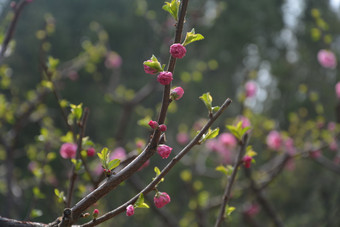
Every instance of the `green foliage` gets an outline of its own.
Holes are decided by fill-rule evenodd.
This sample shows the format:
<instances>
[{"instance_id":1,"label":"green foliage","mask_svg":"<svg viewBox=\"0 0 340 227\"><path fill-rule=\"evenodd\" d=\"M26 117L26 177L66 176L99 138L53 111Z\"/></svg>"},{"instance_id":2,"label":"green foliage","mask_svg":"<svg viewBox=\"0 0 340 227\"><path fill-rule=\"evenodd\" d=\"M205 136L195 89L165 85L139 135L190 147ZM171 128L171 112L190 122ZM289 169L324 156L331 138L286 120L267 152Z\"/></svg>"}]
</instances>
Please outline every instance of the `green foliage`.
<instances>
[{"instance_id":1,"label":"green foliage","mask_svg":"<svg viewBox=\"0 0 340 227\"><path fill-rule=\"evenodd\" d=\"M196 34L194 29L194 27L191 31L186 33L186 37L183 43L183 46L185 46L191 43L196 41L203 40L204 38L204 36L200 34Z\"/></svg>"},{"instance_id":2,"label":"green foliage","mask_svg":"<svg viewBox=\"0 0 340 227\"><path fill-rule=\"evenodd\" d=\"M170 13L171 16L177 21L178 21L178 15L180 3L180 0L173 0L170 2L165 2L165 5L161 8L164 10Z\"/></svg>"},{"instance_id":3,"label":"green foliage","mask_svg":"<svg viewBox=\"0 0 340 227\"><path fill-rule=\"evenodd\" d=\"M161 72L164 71L165 65L162 65L161 67L161 65L157 58L153 55L152 54L151 60L150 58L151 62L147 61L144 61L143 64L150 67L151 68L157 70L157 72Z\"/></svg>"},{"instance_id":4,"label":"green foliage","mask_svg":"<svg viewBox=\"0 0 340 227\"><path fill-rule=\"evenodd\" d=\"M240 141L242 140L243 136L250 128L249 126L245 127L242 126L242 121L241 121L239 122L238 122L236 126L230 125L226 125L226 126L235 137Z\"/></svg>"},{"instance_id":5,"label":"green foliage","mask_svg":"<svg viewBox=\"0 0 340 227\"><path fill-rule=\"evenodd\" d=\"M135 208L149 208L149 207L144 201L144 197L143 193L141 193L138 198L135 204L134 205Z\"/></svg>"},{"instance_id":6,"label":"green foliage","mask_svg":"<svg viewBox=\"0 0 340 227\"><path fill-rule=\"evenodd\" d=\"M205 142L206 140L211 139L212 139L218 136L219 132L219 128L217 128L213 130L212 130L209 128L207 133L203 134L202 138L199 140L199 144L201 144Z\"/></svg>"},{"instance_id":7,"label":"green foliage","mask_svg":"<svg viewBox=\"0 0 340 227\"><path fill-rule=\"evenodd\" d=\"M66 199L63 191L59 191L58 189L54 189L54 192L58 199L59 204L60 203L63 203Z\"/></svg>"},{"instance_id":8,"label":"green foliage","mask_svg":"<svg viewBox=\"0 0 340 227\"><path fill-rule=\"evenodd\" d=\"M230 176L232 173L234 168L232 167L234 166L228 165L226 166L220 165L216 167L216 170L223 173L227 176Z\"/></svg>"},{"instance_id":9,"label":"green foliage","mask_svg":"<svg viewBox=\"0 0 340 227\"><path fill-rule=\"evenodd\" d=\"M109 157L110 152L109 152L108 148L104 147L101 152L97 154L102 164L102 167L107 170L112 170L119 166L121 160L117 159L110 160Z\"/></svg>"}]
</instances>

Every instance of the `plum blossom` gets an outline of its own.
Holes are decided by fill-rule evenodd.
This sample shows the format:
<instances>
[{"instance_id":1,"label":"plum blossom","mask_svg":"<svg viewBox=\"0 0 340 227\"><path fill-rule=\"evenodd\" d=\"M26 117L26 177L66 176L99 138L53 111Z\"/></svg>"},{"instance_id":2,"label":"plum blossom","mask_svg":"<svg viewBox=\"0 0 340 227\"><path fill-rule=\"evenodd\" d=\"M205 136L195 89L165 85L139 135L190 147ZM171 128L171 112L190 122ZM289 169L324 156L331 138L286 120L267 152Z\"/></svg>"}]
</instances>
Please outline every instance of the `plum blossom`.
<instances>
[{"instance_id":1,"label":"plum blossom","mask_svg":"<svg viewBox=\"0 0 340 227\"><path fill-rule=\"evenodd\" d=\"M163 145L159 145L157 148L157 151L160 156L164 159L168 158L173 148L170 147L166 145L161 144Z\"/></svg>"},{"instance_id":2,"label":"plum blossom","mask_svg":"<svg viewBox=\"0 0 340 227\"><path fill-rule=\"evenodd\" d=\"M174 100L178 100L182 98L184 93L184 91L182 87L177 87L173 89L172 89L170 94L171 96Z\"/></svg>"},{"instance_id":3,"label":"plum blossom","mask_svg":"<svg viewBox=\"0 0 340 227\"><path fill-rule=\"evenodd\" d=\"M161 124L160 126L159 124L159 130L163 132L165 132L167 130L167 126L165 124Z\"/></svg>"},{"instance_id":4,"label":"plum blossom","mask_svg":"<svg viewBox=\"0 0 340 227\"><path fill-rule=\"evenodd\" d=\"M272 130L274 131L271 131L268 135L266 139L267 146L271 149L274 150L278 150L280 147L282 143L281 135L280 134L278 131Z\"/></svg>"},{"instance_id":5,"label":"plum blossom","mask_svg":"<svg viewBox=\"0 0 340 227\"><path fill-rule=\"evenodd\" d=\"M77 147L77 145L72 143L64 143L61 147L60 149L60 153L61 157L65 159L74 158L76 157Z\"/></svg>"},{"instance_id":6,"label":"plum blossom","mask_svg":"<svg viewBox=\"0 0 340 227\"><path fill-rule=\"evenodd\" d=\"M245 155L242 159L243 163L245 167L246 168L250 168L252 159L253 158L248 155Z\"/></svg>"},{"instance_id":7,"label":"plum blossom","mask_svg":"<svg viewBox=\"0 0 340 227\"><path fill-rule=\"evenodd\" d=\"M186 49L183 45L179 43L176 43L170 46L170 53L172 56L172 57L176 58L180 58L180 59L184 57L186 53Z\"/></svg>"},{"instance_id":8,"label":"plum blossom","mask_svg":"<svg viewBox=\"0 0 340 227\"><path fill-rule=\"evenodd\" d=\"M183 132L181 132L177 134L176 139L178 143L182 145L187 143L189 141L189 137L187 133Z\"/></svg>"},{"instance_id":9,"label":"plum blossom","mask_svg":"<svg viewBox=\"0 0 340 227\"><path fill-rule=\"evenodd\" d=\"M145 73L153 75L157 73L158 71L159 70L150 67L144 64L143 65ZM151 60L147 60L147 62L154 62Z\"/></svg>"},{"instance_id":10,"label":"plum blossom","mask_svg":"<svg viewBox=\"0 0 340 227\"><path fill-rule=\"evenodd\" d=\"M91 147L87 149L87 156L90 157L94 156L95 154L96 153L94 148L92 147Z\"/></svg>"},{"instance_id":11,"label":"plum blossom","mask_svg":"<svg viewBox=\"0 0 340 227\"><path fill-rule=\"evenodd\" d=\"M229 148L233 148L237 145L237 141L235 137L234 138L233 134L229 133L222 133L218 138L219 142L224 145L228 147Z\"/></svg>"},{"instance_id":12,"label":"plum blossom","mask_svg":"<svg viewBox=\"0 0 340 227\"><path fill-rule=\"evenodd\" d=\"M125 160L127 156L126 153L125 149L122 147L116 147L118 148L114 149L110 156L110 158L111 160L116 159L120 159L121 161Z\"/></svg>"},{"instance_id":13,"label":"plum blossom","mask_svg":"<svg viewBox=\"0 0 340 227\"><path fill-rule=\"evenodd\" d=\"M134 206L130 204L130 206L129 204L126 208L126 214L127 216L131 216L134 215Z\"/></svg>"},{"instance_id":14,"label":"plum blossom","mask_svg":"<svg viewBox=\"0 0 340 227\"><path fill-rule=\"evenodd\" d=\"M160 84L165 85L169 85L173 79L173 77L172 73L167 71L162 71L164 72L159 72L161 73L157 76L157 80Z\"/></svg>"},{"instance_id":15,"label":"plum blossom","mask_svg":"<svg viewBox=\"0 0 340 227\"><path fill-rule=\"evenodd\" d=\"M253 81L248 81L245 85L245 87L246 97L249 98L253 97L256 93L257 89L256 83Z\"/></svg>"},{"instance_id":16,"label":"plum blossom","mask_svg":"<svg viewBox=\"0 0 340 227\"><path fill-rule=\"evenodd\" d=\"M331 51L323 49L319 51L317 55L317 58L321 66L332 69L336 68L337 64L337 60L335 54Z\"/></svg>"},{"instance_id":17,"label":"plum blossom","mask_svg":"<svg viewBox=\"0 0 340 227\"><path fill-rule=\"evenodd\" d=\"M335 90L337 98L340 99L340 82L337 82L335 86Z\"/></svg>"},{"instance_id":18,"label":"plum blossom","mask_svg":"<svg viewBox=\"0 0 340 227\"><path fill-rule=\"evenodd\" d=\"M161 208L167 204L170 203L171 200L169 195L165 192L157 192L154 198L154 203L157 208Z\"/></svg>"},{"instance_id":19,"label":"plum blossom","mask_svg":"<svg viewBox=\"0 0 340 227\"><path fill-rule=\"evenodd\" d=\"M156 121L150 120L148 124L152 129L154 129L158 128L158 122Z\"/></svg>"}]
</instances>

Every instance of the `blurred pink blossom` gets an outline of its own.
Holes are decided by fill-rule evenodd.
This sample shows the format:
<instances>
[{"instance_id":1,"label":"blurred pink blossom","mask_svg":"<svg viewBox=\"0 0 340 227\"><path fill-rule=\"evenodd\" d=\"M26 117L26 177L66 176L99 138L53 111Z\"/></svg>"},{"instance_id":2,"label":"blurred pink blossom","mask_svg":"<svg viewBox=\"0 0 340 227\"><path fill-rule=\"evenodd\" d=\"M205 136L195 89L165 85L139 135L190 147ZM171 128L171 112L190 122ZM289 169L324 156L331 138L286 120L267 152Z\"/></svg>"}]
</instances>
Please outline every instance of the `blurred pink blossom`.
<instances>
[{"instance_id":1,"label":"blurred pink blossom","mask_svg":"<svg viewBox=\"0 0 340 227\"><path fill-rule=\"evenodd\" d=\"M260 210L260 206L257 204L251 204L247 206L246 206L243 212L244 212L244 214L248 216L253 217L258 214Z\"/></svg>"},{"instance_id":2,"label":"blurred pink blossom","mask_svg":"<svg viewBox=\"0 0 340 227\"><path fill-rule=\"evenodd\" d=\"M105 61L105 66L110 69L117 68L121 67L122 63L122 59L119 54L113 51L109 51L111 52L107 53Z\"/></svg>"},{"instance_id":3,"label":"blurred pink blossom","mask_svg":"<svg viewBox=\"0 0 340 227\"><path fill-rule=\"evenodd\" d=\"M238 116L237 119L237 123L241 121L242 121L242 126L243 128L248 127L252 126L251 125L251 122L250 121L247 117L243 116Z\"/></svg>"},{"instance_id":4,"label":"blurred pink blossom","mask_svg":"<svg viewBox=\"0 0 340 227\"><path fill-rule=\"evenodd\" d=\"M335 90L337 98L340 99L340 82L337 82L335 86Z\"/></svg>"},{"instance_id":5,"label":"blurred pink blossom","mask_svg":"<svg viewBox=\"0 0 340 227\"><path fill-rule=\"evenodd\" d=\"M337 64L337 60L336 57L333 52L328 50L323 49L319 51L317 55L317 58L319 62L323 67L332 69L336 68Z\"/></svg>"},{"instance_id":6,"label":"blurred pink blossom","mask_svg":"<svg viewBox=\"0 0 340 227\"><path fill-rule=\"evenodd\" d=\"M74 158L76 157L77 145L72 143L65 143L61 146L60 151L60 155L65 159Z\"/></svg>"},{"instance_id":7,"label":"blurred pink blossom","mask_svg":"<svg viewBox=\"0 0 340 227\"><path fill-rule=\"evenodd\" d=\"M338 147L337 142L333 139L331 143L329 145L330 150L335 151L339 148Z\"/></svg>"},{"instance_id":8,"label":"blurred pink blossom","mask_svg":"<svg viewBox=\"0 0 340 227\"><path fill-rule=\"evenodd\" d=\"M276 150L278 150L280 148L282 141L280 133L277 131L273 130L272 132L271 130L266 139L267 146L271 149Z\"/></svg>"},{"instance_id":9,"label":"blurred pink blossom","mask_svg":"<svg viewBox=\"0 0 340 227\"><path fill-rule=\"evenodd\" d=\"M218 138L219 142L224 145L228 147L229 148L233 148L237 145L237 141L233 134L229 133L222 133Z\"/></svg>"},{"instance_id":10,"label":"blurred pink blossom","mask_svg":"<svg viewBox=\"0 0 340 227\"><path fill-rule=\"evenodd\" d=\"M294 145L294 142L292 138L289 138L285 140L284 145L288 154L292 156L293 155L296 153L296 149Z\"/></svg>"},{"instance_id":11,"label":"blurred pink blossom","mask_svg":"<svg viewBox=\"0 0 340 227\"><path fill-rule=\"evenodd\" d=\"M245 87L246 97L249 98L253 97L256 93L257 89L257 86L255 82L253 81L248 81L245 85Z\"/></svg>"},{"instance_id":12,"label":"blurred pink blossom","mask_svg":"<svg viewBox=\"0 0 340 227\"><path fill-rule=\"evenodd\" d=\"M186 144L189 140L189 138L188 134L184 132L181 132L177 134L176 139L178 143L182 145Z\"/></svg>"},{"instance_id":13,"label":"blurred pink blossom","mask_svg":"<svg viewBox=\"0 0 340 227\"><path fill-rule=\"evenodd\" d=\"M110 158L111 160L116 159L120 159L121 161L125 160L127 156L126 153L125 149L122 147L116 147L118 148L114 149L110 156Z\"/></svg>"}]
</instances>

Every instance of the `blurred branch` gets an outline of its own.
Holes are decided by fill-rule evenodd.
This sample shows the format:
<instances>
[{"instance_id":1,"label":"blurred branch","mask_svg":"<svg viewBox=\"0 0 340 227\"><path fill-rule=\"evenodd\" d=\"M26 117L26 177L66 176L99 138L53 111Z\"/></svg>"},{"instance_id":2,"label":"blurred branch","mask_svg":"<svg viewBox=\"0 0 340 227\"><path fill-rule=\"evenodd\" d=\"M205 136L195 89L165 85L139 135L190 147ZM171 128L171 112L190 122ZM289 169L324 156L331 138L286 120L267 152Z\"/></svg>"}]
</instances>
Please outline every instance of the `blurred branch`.
<instances>
[{"instance_id":1,"label":"blurred branch","mask_svg":"<svg viewBox=\"0 0 340 227\"><path fill-rule=\"evenodd\" d=\"M267 213L272 219L276 227L282 227L284 226L282 222L276 212L272 206L268 201L263 194L263 190L257 186L255 181L254 180L251 175L251 169L249 168L245 168L245 174L248 179L249 179L250 183L250 187L251 189L255 194L259 203Z\"/></svg>"},{"instance_id":2,"label":"blurred branch","mask_svg":"<svg viewBox=\"0 0 340 227\"><path fill-rule=\"evenodd\" d=\"M228 97L225 101L218 112L211 118L201 130L189 143L189 144L174 157L154 180L148 185L139 193L122 205L114 210L109 212L98 218L97 218L95 222L89 222L81 226L88 227L97 225L125 211L127 206L136 202L140 194L142 193L145 195L154 190L154 188L167 174L194 146L198 144L199 141L203 135L220 116L224 111L228 107L232 101ZM100 191L100 189L107 190L105 186L113 180L112 175L106 183L98 188L97 192L95 191L83 199L91 200L95 201L95 197ZM145 152L145 151L139 156L130 164L124 169L113 177L122 177L121 174L127 168L133 165L136 161L142 157ZM79 202L76 206L83 206Z\"/></svg>"},{"instance_id":3,"label":"blurred branch","mask_svg":"<svg viewBox=\"0 0 340 227\"><path fill-rule=\"evenodd\" d=\"M23 221L19 221L2 217L0 215L0 226L20 227L47 227L47 225L45 224L35 222Z\"/></svg>"},{"instance_id":4,"label":"blurred branch","mask_svg":"<svg viewBox=\"0 0 340 227\"><path fill-rule=\"evenodd\" d=\"M5 53L8 47L8 45L12 38L14 34L17 23L22 11L24 7L28 2L25 1L27 0L22 0L15 6L14 11L14 16L5 35L4 41L3 42L1 46L0 55L0 64L2 63Z\"/></svg>"},{"instance_id":5,"label":"blurred branch","mask_svg":"<svg viewBox=\"0 0 340 227\"><path fill-rule=\"evenodd\" d=\"M234 184L239 167L242 163L242 157L244 156L246 149L248 137L248 136L247 132L243 137L240 145L240 149L238 153L238 155L234 164L232 173L229 180L227 185L223 196L219 214L215 224L215 227L217 227L221 225L225 217L225 213L226 205L227 207L229 201L232 188L233 184Z\"/></svg>"}]
</instances>

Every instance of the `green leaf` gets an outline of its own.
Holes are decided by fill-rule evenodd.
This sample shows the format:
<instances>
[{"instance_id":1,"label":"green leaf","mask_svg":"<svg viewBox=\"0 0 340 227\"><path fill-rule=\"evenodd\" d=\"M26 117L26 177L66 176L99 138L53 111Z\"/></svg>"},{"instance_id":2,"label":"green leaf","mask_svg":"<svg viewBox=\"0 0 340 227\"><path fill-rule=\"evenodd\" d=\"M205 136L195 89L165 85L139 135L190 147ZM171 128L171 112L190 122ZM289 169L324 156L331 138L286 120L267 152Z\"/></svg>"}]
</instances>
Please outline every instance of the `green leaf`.
<instances>
[{"instance_id":1,"label":"green leaf","mask_svg":"<svg viewBox=\"0 0 340 227\"><path fill-rule=\"evenodd\" d=\"M135 204L134 205L135 207L139 207L142 206L143 202L144 204L144 197L143 193L141 193L138 198Z\"/></svg>"},{"instance_id":2,"label":"green leaf","mask_svg":"<svg viewBox=\"0 0 340 227\"><path fill-rule=\"evenodd\" d=\"M161 172L158 167L154 167L154 170L156 174L156 176L160 175Z\"/></svg>"},{"instance_id":3,"label":"green leaf","mask_svg":"<svg viewBox=\"0 0 340 227\"><path fill-rule=\"evenodd\" d=\"M38 199L42 199L45 198L45 195L42 193L38 187L34 187L33 190L34 197Z\"/></svg>"},{"instance_id":4,"label":"green leaf","mask_svg":"<svg viewBox=\"0 0 340 227\"><path fill-rule=\"evenodd\" d=\"M201 144L205 142L206 140L215 138L219 133L219 128L217 128L213 130L212 130L209 128L208 132L202 136L202 137L199 142L199 144Z\"/></svg>"},{"instance_id":5,"label":"green leaf","mask_svg":"<svg viewBox=\"0 0 340 227\"><path fill-rule=\"evenodd\" d=\"M101 161L103 168L107 169L107 163L109 159L109 153L108 148L104 147L100 153L97 153L97 154Z\"/></svg>"},{"instance_id":6,"label":"green leaf","mask_svg":"<svg viewBox=\"0 0 340 227\"><path fill-rule=\"evenodd\" d=\"M216 170L221 172L228 176L231 175L232 171L233 171L233 167L231 165L227 165L226 167L222 165L220 165L216 167Z\"/></svg>"},{"instance_id":7,"label":"green leaf","mask_svg":"<svg viewBox=\"0 0 340 227\"><path fill-rule=\"evenodd\" d=\"M142 204L137 208L149 208L149 207L146 203L144 203Z\"/></svg>"},{"instance_id":8,"label":"green leaf","mask_svg":"<svg viewBox=\"0 0 340 227\"><path fill-rule=\"evenodd\" d=\"M41 210L37 209L33 209L30 214L30 217L33 218L39 217L43 215L43 212Z\"/></svg>"},{"instance_id":9,"label":"green leaf","mask_svg":"<svg viewBox=\"0 0 340 227\"><path fill-rule=\"evenodd\" d=\"M218 106L214 106L216 107L212 107L212 112L215 113L219 111L220 109L220 107Z\"/></svg>"},{"instance_id":10,"label":"green leaf","mask_svg":"<svg viewBox=\"0 0 340 227\"><path fill-rule=\"evenodd\" d=\"M120 162L120 159L115 159L113 160L112 160L108 163L107 168L111 170L112 170L118 166L119 166Z\"/></svg>"},{"instance_id":11,"label":"green leaf","mask_svg":"<svg viewBox=\"0 0 340 227\"><path fill-rule=\"evenodd\" d=\"M51 56L50 57L49 55L47 64L50 69L56 69L56 67L57 67L59 63L59 59L56 59Z\"/></svg>"},{"instance_id":12,"label":"green leaf","mask_svg":"<svg viewBox=\"0 0 340 227\"><path fill-rule=\"evenodd\" d=\"M163 68L157 58L153 55L152 54L151 60L150 58L151 62L149 61L144 61L143 64L150 67L151 68L157 70L159 72L164 71L164 69L165 65L162 66L164 66Z\"/></svg>"},{"instance_id":13,"label":"green leaf","mask_svg":"<svg viewBox=\"0 0 340 227\"><path fill-rule=\"evenodd\" d=\"M60 191L57 189L55 189L54 192L57 197L61 196L60 195Z\"/></svg>"},{"instance_id":14,"label":"green leaf","mask_svg":"<svg viewBox=\"0 0 340 227\"><path fill-rule=\"evenodd\" d=\"M199 97L204 103L209 112L210 113L212 109L212 95L211 97L210 92L208 92Z\"/></svg>"},{"instance_id":15,"label":"green leaf","mask_svg":"<svg viewBox=\"0 0 340 227\"><path fill-rule=\"evenodd\" d=\"M173 0L169 3L170 2L165 2L165 5L163 5L162 9L170 13L170 14L177 22L178 18L178 14L180 3L180 1L178 0Z\"/></svg>"},{"instance_id":16,"label":"green leaf","mask_svg":"<svg viewBox=\"0 0 340 227\"><path fill-rule=\"evenodd\" d=\"M182 45L185 46L193 42L198 41L204 39L204 36L200 34L196 34L194 28L189 32L187 32L186 37Z\"/></svg>"},{"instance_id":17,"label":"green leaf","mask_svg":"<svg viewBox=\"0 0 340 227\"><path fill-rule=\"evenodd\" d=\"M230 216L231 214L236 208L231 206L229 208L229 205L226 205L225 214L226 217Z\"/></svg>"},{"instance_id":18,"label":"green leaf","mask_svg":"<svg viewBox=\"0 0 340 227\"><path fill-rule=\"evenodd\" d=\"M83 112L82 105L82 103L81 103L78 105L70 104L71 110L71 112L74 118L78 120L80 120Z\"/></svg>"}]
</instances>

